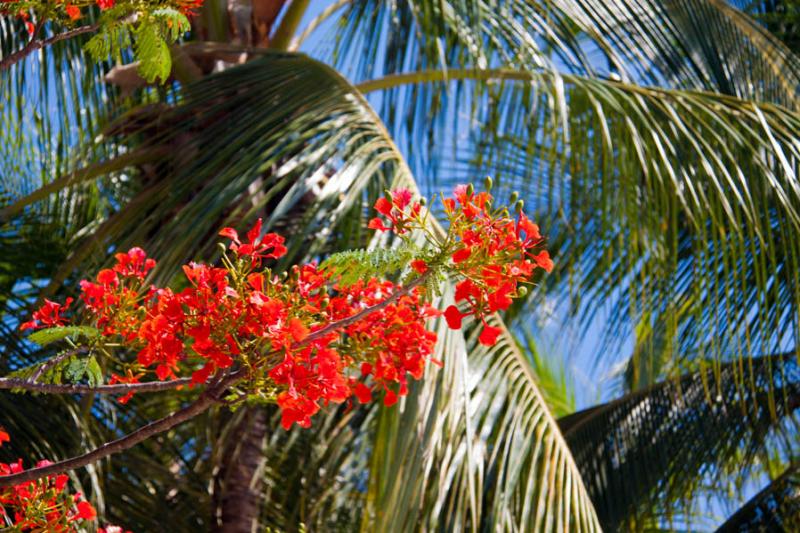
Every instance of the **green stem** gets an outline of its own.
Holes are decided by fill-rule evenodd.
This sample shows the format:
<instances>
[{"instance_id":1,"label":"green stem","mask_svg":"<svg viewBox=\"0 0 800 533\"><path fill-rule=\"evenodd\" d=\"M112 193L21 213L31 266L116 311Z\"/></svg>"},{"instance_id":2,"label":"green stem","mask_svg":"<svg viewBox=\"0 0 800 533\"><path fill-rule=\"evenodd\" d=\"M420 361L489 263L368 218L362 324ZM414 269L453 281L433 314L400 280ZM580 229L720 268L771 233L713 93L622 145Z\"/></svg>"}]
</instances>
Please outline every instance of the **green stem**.
<instances>
[{"instance_id":1,"label":"green stem","mask_svg":"<svg viewBox=\"0 0 800 533\"><path fill-rule=\"evenodd\" d=\"M499 69L458 69L438 70L428 70L406 73L394 74L361 83L355 86L360 92L365 93L392 88L401 85L471 79L479 80L500 79L510 79L524 81L529 81L538 75L538 73L501 68Z\"/></svg>"},{"instance_id":2,"label":"green stem","mask_svg":"<svg viewBox=\"0 0 800 533\"><path fill-rule=\"evenodd\" d=\"M291 41L298 27L309 4L309 0L292 0L278 28L270 41L270 48L278 50L287 50Z\"/></svg>"},{"instance_id":3,"label":"green stem","mask_svg":"<svg viewBox=\"0 0 800 533\"><path fill-rule=\"evenodd\" d=\"M709 91L668 89L653 87L646 87L629 83L605 79L591 79L570 74L565 74L550 70L529 71L506 68L486 69L468 68L465 69L427 70L389 75L357 84L355 88L363 94L410 84L445 82L457 80L503 80L526 81L561 79L565 82L584 87L613 87L623 91L649 97L669 96L673 98L699 96L712 98L721 103L730 104L740 104L746 102L737 97Z\"/></svg>"}]
</instances>

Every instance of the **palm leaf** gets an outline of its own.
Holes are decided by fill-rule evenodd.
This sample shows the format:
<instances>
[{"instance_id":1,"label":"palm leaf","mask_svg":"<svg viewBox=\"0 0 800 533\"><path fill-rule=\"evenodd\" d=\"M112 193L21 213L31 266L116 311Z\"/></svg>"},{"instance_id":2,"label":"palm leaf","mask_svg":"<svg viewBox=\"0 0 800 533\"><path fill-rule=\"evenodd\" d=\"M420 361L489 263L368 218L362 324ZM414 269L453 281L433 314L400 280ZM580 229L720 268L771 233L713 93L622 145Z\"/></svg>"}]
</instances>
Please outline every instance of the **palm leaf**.
<instances>
[{"instance_id":1,"label":"palm leaf","mask_svg":"<svg viewBox=\"0 0 800 533\"><path fill-rule=\"evenodd\" d=\"M453 171L439 176L430 185L439 187L467 175L492 174L498 178L501 198L516 188L552 240L550 248L557 252L557 275L548 277L548 289L570 304L585 331L603 306L611 307L606 338L613 342L597 353L614 353L636 330L665 339L658 355L675 367L711 355L719 361L741 351L786 349L797 336L798 272L797 232L800 227L800 192L796 184L798 115L785 109L707 93L644 88L628 84L541 72L501 69L451 70L401 74L359 85L365 91L453 79L472 79L487 104L474 118L481 126L470 131L468 122L455 131L469 131L466 139L458 139ZM464 109L455 103L445 114L457 115Z\"/></svg>"},{"instance_id":2,"label":"palm leaf","mask_svg":"<svg viewBox=\"0 0 800 533\"><path fill-rule=\"evenodd\" d=\"M775 432L786 434L787 454L798 453L793 444L797 421L795 411L800 404L800 368L792 354L785 356L765 356L752 359L752 380L739 380L733 364L724 365L717 380L709 371L697 372L632 393L616 400L575 413L559 420L559 424L574 456L604 528L611 530L639 523L656 507L656 512L666 513L672 503L687 497L707 475L713 480L731 468L741 480L748 475L756 452L779 445L774 436ZM774 385L776 397L772 397L771 389Z\"/></svg>"},{"instance_id":3,"label":"palm leaf","mask_svg":"<svg viewBox=\"0 0 800 533\"><path fill-rule=\"evenodd\" d=\"M155 280L169 280L183 262L196 257L213 257L214 247L198 244L213 241L213 232L223 224L241 226L261 214L269 227L300 238L291 239L290 257L312 256L367 240L363 228L366 207L389 185L415 186L408 167L383 126L357 91L333 70L302 55L268 54L259 59L191 85L176 105L154 107L150 118L138 112L135 123L122 118L115 130L127 133L117 141L153 159L123 171L141 185L124 205L81 242L53 280L66 280L74 268L86 269L108 249L140 244L160 260ZM474 529L500 524L524 529L533 524L554 530L570 525L596 530L595 515L567 449L541 397L524 355L507 334L494 350L474 349L468 356L457 332L443 333L442 355L446 368L409 397L403 412L380 412L346 423L320 422L320 432L297 439L296 433L267 435L267 457L283 456L266 473L269 499L264 522L289 529L316 517L325 525L331 516L314 510L330 508L345 522L359 519L368 527L386 523L390 516L432 524L461 524ZM359 490L348 491L365 449L370 452L369 487L363 513L346 496ZM344 476L337 485L343 492L319 489L307 493L311 501L298 501L290 487L309 488L309 479L319 478L320 464L330 468L325 476ZM389 436L399 434L391 427L398 422L413 445L401 450ZM290 450L324 450L335 443L335 450L309 461ZM442 492L436 472L458 481L450 493ZM15 214L38 197L34 194L6 210L7 215ZM421 485L410 466L428 465ZM482 439L490 437L502 453L491 452ZM149 524L141 511L133 515L145 529ZM477 377L487 371L492 380L478 384ZM425 503L406 516L410 502ZM539 444L517 447L536 435ZM380 501L381 516L373 513L375 501ZM441 466L431 460L448 456ZM124 465L112 477L123 476ZM451 398L451 389L464 392ZM496 410L504 402L509 411ZM126 506L118 502L114 514ZM275 474L290 471L286 479ZM428 432L415 438L421 427ZM80 179L93 179L89 172Z\"/></svg>"},{"instance_id":4,"label":"palm leaf","mask_svg":"<svg viewBox=\"0 0 800 533\"><path fill-rule=\"evenodd\" d=\"M729 533L751 531L762 531L785 532L797 531L800 526L800 479L798 475L797 465L791 465L777 478L751 499L717 529L717 533Z\"/></svg>"}]
</instances>

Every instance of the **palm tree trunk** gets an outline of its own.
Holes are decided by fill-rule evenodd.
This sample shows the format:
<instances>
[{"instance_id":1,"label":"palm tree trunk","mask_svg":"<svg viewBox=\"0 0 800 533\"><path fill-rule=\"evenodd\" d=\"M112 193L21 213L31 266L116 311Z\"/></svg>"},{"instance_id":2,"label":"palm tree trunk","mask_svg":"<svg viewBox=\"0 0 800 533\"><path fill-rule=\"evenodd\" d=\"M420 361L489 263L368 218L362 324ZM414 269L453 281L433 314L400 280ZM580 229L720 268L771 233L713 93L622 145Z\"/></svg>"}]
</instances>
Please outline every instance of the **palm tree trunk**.
<instances>
[{"instance_id":1,"label":"palm tree trunk","mask_svg":"<svg viewBox=\"0 0 800 533\"><path fill-rule=\"evenodd\" d=\"M241 417L224 440L219 469L214 478L213 506L214 510L214 531L218 533L256 533L262 497L262 476L267 417L264 409L257 407L244 407L241 413L236 413Z\"/></svg>"}]
</instances>

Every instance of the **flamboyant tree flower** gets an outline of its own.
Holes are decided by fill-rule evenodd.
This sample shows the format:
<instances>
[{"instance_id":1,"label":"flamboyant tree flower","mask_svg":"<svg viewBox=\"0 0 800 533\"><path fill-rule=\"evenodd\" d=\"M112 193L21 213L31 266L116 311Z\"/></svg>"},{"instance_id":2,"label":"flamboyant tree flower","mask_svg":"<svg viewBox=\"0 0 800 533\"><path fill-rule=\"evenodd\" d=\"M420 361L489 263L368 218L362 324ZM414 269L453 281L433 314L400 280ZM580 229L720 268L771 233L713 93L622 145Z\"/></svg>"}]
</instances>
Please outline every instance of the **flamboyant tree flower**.
<instances>
[{"instance_id":1,"label":"flamboyant tree flower","mask_svg":"<svg viewBox=\"0 0 800 533\"><path fill-rule=\"evenodd\" d=\"M280 409L282 427L310 427L313 417L327 406L381 401L389 407L409 393L409 381L423 379L429 364L442 365L434 356L438 338L429 326L430 320L443 319L450 328L477 327L479 343L492 347L504 331L489 324L488 315L509 309L514 299L525 294L538 268L549 272L553 266L538 227L525 216L519 204L515 216L503 207L495 208L489 191L475 192L472 186L459 186L451 198L442 198L447 230L431 224L431 213L406 189L393 190L374 204L379 215L368 224L374 229L396 233L403 246L397 249L338 254L319 265L315 262L293 266L288 272L274 273L270 267L288 251L281 236L264 232L260 218L242 239L234 228L224 228L219 234L230 240L217 265L192 262L184 266L181 290L151 285L146 280L157 263L138 247L114 254L115 264L78 284L84 311L80 337L71 339L70 357L106 358L103 366L94 361L93 382L103 381L102 368L110 369L109 385L81 385L83 391L117 393L121 404L130 401L136 392L200 387L206 390L193 403L147 427L164 431L218 403L235 405L247 400L273 403ZM95 509L79 496L65 493L67 479L56 466L43 461L33 472L23 470L21 461L0 465L0 487L7 476L7 488L0 489L0 506L15 513L1 515L23 530L71 531L75 524L95 519ZM63 305L47 300L20 329L57 328L69 324L65 315L72 301L69 297ZM431 286L448 277L455 280L454 303L439 311ZM136 432L115 441L113 454L142 440ZM45 365L30 382L15 382L15 386L36 390ZM90 463L96 456L89 453L80 460ZM395 272L401 281L384 279ZM9 437L0 430L0 445ZM45 505L27 506L46 498Z\"/></svg>"},{"instance_id":2,"label":"flamboyant tree flower","mask_svg":"<svg viewBox=\"0 0 800 533\"><path fill-rule=\"evenodd\" d=\"M116 264L99 272L93 281L80 281L81 299L103 343L122 346L136 356L111 374L110 384L127 384L133 387L118 399L122 404L132 399L134 388L150 376L161 382L189 376L191 385L202 386L233 372L243 372L232 394L239 399L253 396L279 405L284 428L296 423L308 428L312 416L325 406L355 400L365 403L378 396L389 406L408 393L408 379L422 379L428 361L432 361L437 337L427 326L427 321L442 315L451 328L460 329L466 318L474 317L480 326L479 343L492 346L502 331L486 323L486 315L508 309L514 298L523 294L535 268L552 269L539 229L521 210L513 218L505 208L492 209L492 197L487 191L475 193L471 186L458 186L453 198L442 198L449 227L446 235L435 235L428 226L428 214L408 189L398 189L377 200L374 207L379 214L369 225L381 231L391 231L411 244L413 234L420 231L428 242L408 263L417 280L409 286L371 277L344 284L335 268L320 268L315 262L292 268L288 275L278 276L262 265L287 253L282 236L265 232L260 218L243 238L230 226L219 233L231 241L219 267L193 262L183 266L187 286L179 292L146 284L144 280L157 263L139 247L115 254ZM441 312L432 306L421 279L447 271L460 279L455 286L455 303ZM64 325L69 298L63 306L47 300L23 329Z\"/></svg>"},{"instance_id":3,"label":"flamboyant tree flower","mask_svg":"<svg viewBox=\"0 0 800 533\"><path fill-rule=\"evenodd\" d=\"M0 531L36 531L60 533L71 533L82 530L86 522L95 520L97 514L95 509L80 493L70 494L67 489L69 478L64 473L7 487L0 487ZM0 463L0 478L24 471L22 460L10 463ZM0 428L0 445L10 441L9 434ZM53 464L46 460L41 460L35 466L40 467Z\"/></svg>"}]
</instances>

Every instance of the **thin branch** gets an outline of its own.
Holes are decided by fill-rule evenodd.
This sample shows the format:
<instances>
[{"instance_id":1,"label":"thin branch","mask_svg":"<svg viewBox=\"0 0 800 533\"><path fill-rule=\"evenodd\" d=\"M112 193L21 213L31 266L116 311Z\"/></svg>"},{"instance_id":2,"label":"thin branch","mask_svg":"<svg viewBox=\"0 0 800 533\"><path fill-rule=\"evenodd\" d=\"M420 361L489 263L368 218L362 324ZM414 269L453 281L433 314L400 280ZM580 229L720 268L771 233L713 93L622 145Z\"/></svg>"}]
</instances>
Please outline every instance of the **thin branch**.
<instances>
[{"instance_id":1,"label":"thin branch","mask_svg":"<svg viewBox=\"0 0 800 533\"><path fill-rule=\"evenodd\" d=\"M170 381L159 381L139 383L104 385L93 386L84 384L60 384L38 383L26 379L16 378L0 378L0 390L19 389L27 391L54 394L79 394L88 393L111 394L126 394L130 392L159 392L174 389L191 384L191 378L183 378Z\"/></svg>"},{"instance_id":2,"label":"thin branch","mask_svg":"<svg viewBox=\"0 0 800 533\"><path fill-rule=\"evenodd\" d=\"M403 296L407 295L416 287L424 283L430 275L430 271L423 274L401 289L391 295L385 300L372 306L368 307L357 313L351 316L331 323L319 330L313 332L300 342L296 344L293 348L302 347L335 331L357 322L366 316L386 307Z\"/></svg>"},{"instance_id":3,"label":"thin branch","mask_svg":"<svg viewBox=\"0 0 800 533\"><path fill-rule=\"evenodd\" d=\"M47 466L35 468L7 476L0 476L0 487L10 486L82 467L114 454L124 451L157 434L162 433L200 414L218 402L225 390L247 377L242 369L225 377L217 384L210 387L194 402L172 414L146 425L123 437L105 444L83 455L57 462ZM292 344L291 349L299 348L334 331L347 326L389 305L410 292L425 281L430 274L429 272L422 275L378 304L368 307L352 316L332 323L306 337L303 341ZM152 385L148 383L140 385Z\"/></svg>"},{"instance_id":4,"label":"thin branch","mask_svg":"<svg viewBox=\"0 0 800 533\"><path fill-rule=\"evenodd\" d=\"M67 351L42 363L35 372L28 380L29 382L33 383L37 381L38 379L44 372L53 367L65 359L86 351L85 347L81 347Z\"/></svg>"},{"instance_id":5,"label":"thin branch","mask_svg":"<svg viewBox=\"0 0 800 533\"><path fill-rule=\"evenodd\" d=\"M57 462L47 466L35 468L7 476L0 476L0 487L10 486L82 467L114 454L125 450L157 434L162 433L200 414L212 406L220 395L229 387L244 377L239 371L222 380L217 387L208 389L194 402L172 414L150 423L123 437L105 444L85 454L69 459Z\"/></svg>"},{"instance_id":6,"label":"thin branch","mask_svg":"<svg viewBox=\"0 0 800 533\"><path fill-rule=\"evenodd\" d=\"M98 28L98 24L93 24L80 27L58 34L46 39L38 39L32 40L24 47L20 50L5 57L0 60L0 71L6 70L26 57L35 51L61 41L69 39L76 36L94 31Z\"/></svg>"}]
</instances>

